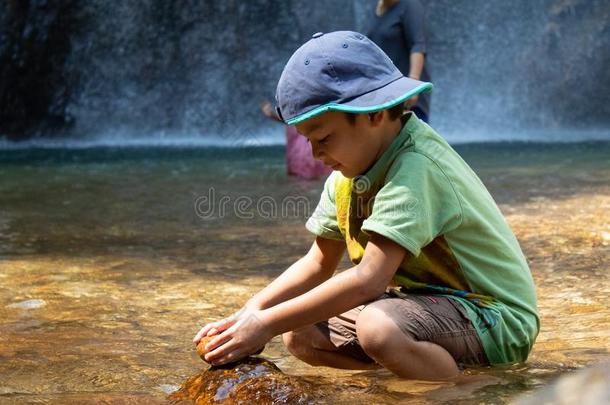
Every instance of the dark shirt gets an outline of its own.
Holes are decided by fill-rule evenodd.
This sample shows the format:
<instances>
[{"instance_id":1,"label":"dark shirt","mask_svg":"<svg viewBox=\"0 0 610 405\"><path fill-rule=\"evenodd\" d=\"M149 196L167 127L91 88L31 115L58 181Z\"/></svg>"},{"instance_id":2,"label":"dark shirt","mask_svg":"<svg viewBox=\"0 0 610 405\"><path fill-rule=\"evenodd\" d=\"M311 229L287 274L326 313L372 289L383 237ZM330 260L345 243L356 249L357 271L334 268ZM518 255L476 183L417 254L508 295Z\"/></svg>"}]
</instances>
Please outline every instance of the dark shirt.
<instances>
[{"instance_id":1,"label":"dark shirt","mask_svg":"<svg viewBox=\"0 0 610 405\"><path fill-rule=\"evenodd\" d=\"M426 53L426 41L424 8L419 0L400 0L380 17L373 11L369 21L367 36L381 48L392 60L404 76L408 76L410 69L410 54L416 52ZM429 117L430 92L419 94L417 106ZM425 63L420 77L420 81L431 81Z\"/></svg>"}]
</instances>

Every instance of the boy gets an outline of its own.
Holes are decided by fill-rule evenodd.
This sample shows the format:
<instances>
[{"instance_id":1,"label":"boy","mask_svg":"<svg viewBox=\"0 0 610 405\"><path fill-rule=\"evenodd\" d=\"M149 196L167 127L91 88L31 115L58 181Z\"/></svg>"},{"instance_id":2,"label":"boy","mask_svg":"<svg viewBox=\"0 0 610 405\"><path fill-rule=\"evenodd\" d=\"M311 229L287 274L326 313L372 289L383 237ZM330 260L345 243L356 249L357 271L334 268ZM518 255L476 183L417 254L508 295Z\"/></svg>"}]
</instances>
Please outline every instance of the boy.
<instances>
[{"instance_id":1,"label":"boy","mask_svg":"<svg viewBox=\"0 0 610 405\"><path fill-rule=\"evenodd\" d=\"M283 72L277 87L278 114L310 140L314 156L335 170L327 179L318 207L305 226L317 236L309 252L253 298L235 315L204 326L194 338L196 344L202 336L219 335L207 345L206 360L219 366L257 351L274 336L281 333L290 353L310 364L352 369L369 369L381 366L404 378L436 380L457 377L461 367L512 363L526 360L539 330L534 283L517 241L487 190L472 170L441 137L412 113L403 114L403 102L433 85L404 77L383 51L360 33L344 31L315 35L292 55ZM332 276L346 248L354 267Z\"/></svg>"}]
</instances>

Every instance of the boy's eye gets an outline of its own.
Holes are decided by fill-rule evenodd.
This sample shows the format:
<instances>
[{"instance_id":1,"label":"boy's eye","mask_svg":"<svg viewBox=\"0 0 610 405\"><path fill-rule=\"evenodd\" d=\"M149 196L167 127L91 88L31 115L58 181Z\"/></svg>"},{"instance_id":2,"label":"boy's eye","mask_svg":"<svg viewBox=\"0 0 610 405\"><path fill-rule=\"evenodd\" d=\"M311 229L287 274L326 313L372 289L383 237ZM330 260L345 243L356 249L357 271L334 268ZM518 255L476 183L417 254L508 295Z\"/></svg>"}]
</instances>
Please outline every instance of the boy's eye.
<instances>
[{"instance_id":1,"label":"boy's eye","mask_svg":"<svg viewBox=\"0 0 610 405\"><path fill-rule=\"evenodd\" d=\"M318 143L323 144L325 144L328 140L330 136L331 135L328 135L318 141Z\"/></svg>"}]
</instances>

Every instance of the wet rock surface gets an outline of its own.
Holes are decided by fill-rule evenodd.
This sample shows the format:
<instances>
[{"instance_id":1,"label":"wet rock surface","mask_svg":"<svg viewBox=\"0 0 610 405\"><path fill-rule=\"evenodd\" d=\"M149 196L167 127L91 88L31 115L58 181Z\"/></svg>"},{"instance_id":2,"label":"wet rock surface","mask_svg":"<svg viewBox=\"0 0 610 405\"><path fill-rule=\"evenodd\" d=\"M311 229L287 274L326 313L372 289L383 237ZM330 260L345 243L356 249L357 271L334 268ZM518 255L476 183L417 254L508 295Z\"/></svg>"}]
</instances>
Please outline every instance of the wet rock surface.
<instances>
[{"instance_id":1,"label":"wet rock surface","mask_svg":"<svg viewBox=\"0 0 610 405\"><path fill-rule=\"evenodd\" d=\"M529 405L550 404L573 405L585 405L610 404L610 361L606 361L560 377L553 383L530 394L520 396L514 401L513 405Z\"/></svg>"},{"instance_id":2,"label":"wet rock surface","mask_svg":"<svg viewBox=\"0 0 610 405\"><path fill-rule=\"evenodd\" d=\"M296 377L286 375L273 363L263 358L247 357L241 361L220 367L211 367L189 378L178 391L170 395L169 399L175 403L182 403L192 402L198 404L230 403L241 404L272 404L287 403L296 404L311 403L316 400L312 384Z\"/></svg>"},{"instance_id":3,"label":"wet rock surface","mask_svg":"<svg viewBox=\"0 0 610 405\"><path fill-rule=\"evenodd\" d=\"M191 377L174 393L168 397L173 403L190 403L203 404L226 403L246 404L254 402L267 404L280 403L311 403L314 399L312 385L301 378L286 375L272 362L263 358L250 356L232 363L220 366L212 366ZM206 353L205 346L216 337L211 336L202 338L195 348L202 361L206 361L204 357Z\"/></svg>"}]
</instances>

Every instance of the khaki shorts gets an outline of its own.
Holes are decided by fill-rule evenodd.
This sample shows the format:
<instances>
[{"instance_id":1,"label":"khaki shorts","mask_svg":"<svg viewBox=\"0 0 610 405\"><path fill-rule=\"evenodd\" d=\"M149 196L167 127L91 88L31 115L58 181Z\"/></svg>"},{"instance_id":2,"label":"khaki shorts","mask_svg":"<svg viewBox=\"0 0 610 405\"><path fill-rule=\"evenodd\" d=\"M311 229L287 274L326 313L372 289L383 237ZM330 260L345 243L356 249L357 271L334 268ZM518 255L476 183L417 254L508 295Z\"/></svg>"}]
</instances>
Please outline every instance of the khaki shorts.
<instances>
[{"instance_id":1,"label":"khaki shorts","mask_svg":"<svg viewBox=\"0 0 610 405\"><path fill-rule=\"evenodd\" d=\"M362 305L316 325L329 339L339 351L365 362L375 362L364 351L359 343L356 331L356 320L360 312L367 306L372 305L381 310L390 317L403 332L417 341L426 341L434 343L442 347L450 353L460 368L467 366L484 366L489 364L478 335L464 308L460 304L445 296L404 294L395 290L388 290L388 292L370 303Z\"/></svg>"}]
</instances>

